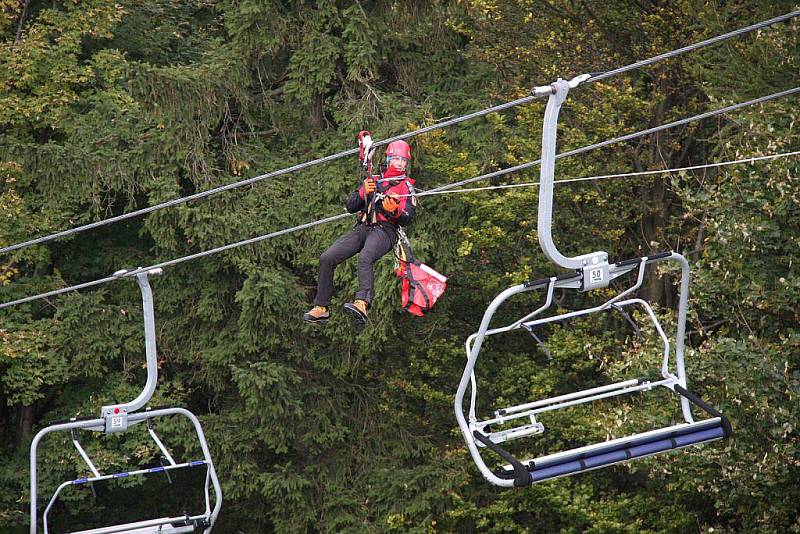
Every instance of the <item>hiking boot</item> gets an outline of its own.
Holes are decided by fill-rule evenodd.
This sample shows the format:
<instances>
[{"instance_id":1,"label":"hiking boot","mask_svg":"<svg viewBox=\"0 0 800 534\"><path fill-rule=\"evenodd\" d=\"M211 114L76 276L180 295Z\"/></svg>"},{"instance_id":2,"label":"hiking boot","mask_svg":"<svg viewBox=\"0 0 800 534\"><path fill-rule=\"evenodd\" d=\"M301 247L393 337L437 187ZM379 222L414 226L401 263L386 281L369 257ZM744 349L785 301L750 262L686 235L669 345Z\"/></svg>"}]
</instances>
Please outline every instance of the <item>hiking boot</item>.
<instances>
[{"instance_id":1,"label":"hiking boot","mask_svg":"<svg viewBox=\"0 0 800 534\"><path fill-rule=\"evenodd\" d=\"M356 299L353 303L345 303L343 306L345 311L352 315L360 324L365 325L367 322L368 316L367 311L368 305L366 301L360 299Z\"/></svg>"},{"instance_id":2,"label":"hiking boot","mask_svg":"<svg viewBox=\"0 0 800 534\"><path fill-rule=\"evenodd\" d=\"M308 322L315 323L323 323L327 321L330 317L330 315L328 307L322 306L314 306L310 311L304 314L303 319Z\"/></svg>"}]
</instances>

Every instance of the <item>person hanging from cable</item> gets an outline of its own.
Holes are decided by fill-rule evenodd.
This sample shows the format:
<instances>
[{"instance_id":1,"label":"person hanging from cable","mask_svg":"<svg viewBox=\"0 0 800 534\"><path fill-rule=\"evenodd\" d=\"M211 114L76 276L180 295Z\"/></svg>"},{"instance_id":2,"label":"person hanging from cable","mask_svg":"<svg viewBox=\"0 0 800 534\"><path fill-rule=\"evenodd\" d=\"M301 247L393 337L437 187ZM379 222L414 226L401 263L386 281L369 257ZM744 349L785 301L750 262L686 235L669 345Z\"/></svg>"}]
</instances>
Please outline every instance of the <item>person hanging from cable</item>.
<instances>
[{"instance_id":1,"label":"person hanging from cable","mask_svg":"<svg viewBox=\"0 0 800 534\"><path fill-rule=\"evenodd\" d=\"M358 188L346 200L347 211L358 215L356 225L336 241L320 256L319 263L318 285L313 308L302 317L306 322L321 323L330 319L330 308L333 291L333 274L336 266L358 253L358 276L359 288L352 303L344 303L344 309L362 324L366 324L373 295L375 262L392 249L398 240L397 228L409 225L415 215L416 201L414 196L414 180L406 174L411 154L410 146L403 140L391 142L386 148L386 161L377 175L372 175L372 157L374 150L369 132L363 131L359 133L360 156L363 166L362 178Z\"/></svg>"}]
</instances>

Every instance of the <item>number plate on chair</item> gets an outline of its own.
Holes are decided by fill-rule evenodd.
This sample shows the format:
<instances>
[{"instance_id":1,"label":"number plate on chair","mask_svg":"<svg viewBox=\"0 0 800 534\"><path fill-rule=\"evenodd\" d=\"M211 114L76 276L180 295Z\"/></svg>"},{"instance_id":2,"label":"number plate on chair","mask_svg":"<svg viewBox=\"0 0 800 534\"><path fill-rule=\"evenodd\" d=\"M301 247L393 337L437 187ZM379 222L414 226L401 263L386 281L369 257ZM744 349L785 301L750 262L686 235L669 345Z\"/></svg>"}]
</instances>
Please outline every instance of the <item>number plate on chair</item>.
<instances>
[{"instance_id":1,"label":"number plate on chair","mask_svg":"<svg viewBox=\"0 0 800 534\"><path fill-rule=\"evenodd\" d=\"M589 264L583 267L583 278L581 291L588 291L594 289L607 287L609 283L609 264L605 261Z\"/></svg>"}]
</instances>

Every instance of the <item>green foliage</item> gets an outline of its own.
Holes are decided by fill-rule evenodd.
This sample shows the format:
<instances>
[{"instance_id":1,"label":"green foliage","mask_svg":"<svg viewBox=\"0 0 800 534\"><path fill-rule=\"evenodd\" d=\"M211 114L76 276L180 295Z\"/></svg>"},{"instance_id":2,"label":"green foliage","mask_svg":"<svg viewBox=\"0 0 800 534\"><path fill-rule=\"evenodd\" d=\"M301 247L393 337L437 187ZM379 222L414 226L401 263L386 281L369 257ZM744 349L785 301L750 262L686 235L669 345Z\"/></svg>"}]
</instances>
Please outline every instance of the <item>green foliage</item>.
<instances>
[{"instance_id":1,"label":"green foliage","mask_svg":"<svg viewBox=\"0 0 800 534\"><path fill-rule=\"evenodd\" d=\"M571 255L601 248L618 260L673 248L693 261L691 316L686 358L691 388L732 418L734 439L506 493L487 486L471 462L453 418L453 395L464 366L463 344L492 298L510 284L555 274L537 248L535 188L424 198L410 232L416 255L450 277L448 293L431 315L419 320L400 310L390 258L378 262L370 328L356 332L337 307L357 290L355 261L336 269L334 317L323 329L299 323L315 289L318 256L352 221L324 226L173 267L153 279L161 377L152 405L183 405L200 415L226 495L219 532L566 532L797 531L800 359L799 184L796 157L712 171L557 186L554 231L559 248ZM378 139L528 94L529 87L583 72L604 71L797 8L790 2L630 2L352 1L285 2L185 0L29 2L0 1L0 246L89 222L352 148L355 132L368 127ZM145 378L138 287L120 280L103 289L4 309L0 343L0 522L6 531L26 532L27 456L32 435L53 419L96 414L99 406L134 398ZM62 240L10 253L0 260L0 293L5 301L238 241L340 212L357 174L357 162L341 160ZM559 125L559 152L779 90L796 77L800 52L797 21L576 90L564 106ZM506 405L658 372L662 350L653 328L643 326L644 342L637 339L620 316L605 314L541 329L551 359L522 332L490 339L478 363L481 413ZM558 179L677 166L797 150L797 97L557 163ZM423 190L539 158L543 103L538 102L414 138L412 173ZM680 417L665 395L650 394L542 415L546 434L509 445L513 452L526 457L668 424ZM92 497L87 490L67 493L56 511L65 528L77 528L81 518L132 517L180 494L132 479ZM158 451L142 427L119 436L82 435L82 442L103 473L157 464ZM66 435L52 435L41 446L43 495L87 470ZM641 293L652 301L668 333L675 330L676 273L666 270L649 278ZM175 456L191 460L200 453L188 424L167 418L158 430ZM540 305L541 294L512 299L498 314L497 323L516 320ZM588 306L612 293L556 294L559 309ZM536 182L536 167L492 182Z\"/></svg>"}]
</instances>

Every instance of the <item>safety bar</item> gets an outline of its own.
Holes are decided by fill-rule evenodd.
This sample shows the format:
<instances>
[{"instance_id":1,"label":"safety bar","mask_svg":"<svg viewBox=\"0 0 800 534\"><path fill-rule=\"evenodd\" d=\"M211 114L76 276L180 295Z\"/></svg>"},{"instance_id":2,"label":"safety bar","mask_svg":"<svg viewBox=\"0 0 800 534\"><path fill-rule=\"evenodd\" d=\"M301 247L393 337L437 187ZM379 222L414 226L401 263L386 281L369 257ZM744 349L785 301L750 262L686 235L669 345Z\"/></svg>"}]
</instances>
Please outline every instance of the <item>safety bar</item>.
<instances>
[{"instance_id":1,"label":"safety bar","mask_svg":"<svg viewBox=\"0 0 800 534\"><path fill-rule=\"evenodd\" d=\"M478 331L468 339L467 348L469 352L466 365L454 401L454 407L458 424L472 457L482 474L490 483L503 487L512 487L513 482L498 477L488 468L481 458L479 447L473 433L477 421L476 410L476 397L474 368L484 340L490 331L489 326L495 313L502 303L513 295L549 286L558 287L575 287L581 283L581 273L559 275L554 282L552 278L533 281L513 286L500 293L490 304L485 312ZM675 384L685 388L684 349L685 325L688 305L689 273L688 263L682 255L672 252L629 260L610 265L608 272L612 278L631 271L638 266L640 271L637 277L637 286L641 284L642 272L645 266L658 261L676 261L681 267L681 277L677 324L675 337L674 358L676 373ZM686 397L681 397L681 410L686 422L690 424L693 420L689 402ZM463 411L463 404L466 388L472 386L468 420ZM626 290L621 294L600 306L595 310L608 309L613 304L620 305L618 298L630 292ZM490 332L497 333L509 330L509 328L498 328ZM521 324L534 324L534 320Z\"/></svg>"},{"instance_id":2,"label":"safety bar","mask_svg":"<svg viewBox=\"0 0 800 534\"><path fill-rule=\"evenodd\" d=\"M552 404L560 403L604 393L623 389L649 382L644 379L632 379L611 384L549 398L499 410L495 412L498 416L501 416Z\"/></svg>"},{"instance_id":3,"label":"safety bar","mask_svg":"<svg viewBox=\"0 0 800 534\"><path fill-rule=\"evenodd\" d=\"M583 392L576 392L571 400L556 401L549 399L523 405L532 407L519 411L520 407L512 407L515 411L506 415L502 415L471 425L480 430L487 425L502 424L517 419L591 402L640 391L653 389L654 387L663 386L671 388L675 385L676 378L672 377L663 380L652 382L641 379L623 382L627 384L633 381L633 384L591 395L578 396ZM513 439L504 436L504 431L489 433L490 437L497 435L502 439L492 439L496 443ZM561 397L568 397L571 395L565 395Z\"/></svg>"},{"instance_id":4,"label":"safety bar","mask_svg":"<svg viewBox=\"0 0 800 534\"><path fill-rule=\"evenodd\" d=\"M71 534L178 534L195 532L196 528L201 528L205 526L205 522L202 517L179 516L170 518L162 518L114 526L80 531Z\"/></svg>"},{"instance_id":5,"label":"safety bar","mask_svg":"<svg viewBox=\"0 0 800 534\"><path fill-rule=\"evenodd\" d=\"M48 516L62 490L67 487L93 483L98 481L102 481L137 476L147 474L162 472L166 472L170 470L206 465L205 459L166 466L162 466L112 474L81 478L65 482L61 484L51 498L47 506L43 515L43 529L48 533ZM207 517L209 510L206 513L196 516L198 518Z\"/></svg>"}]
</instances>

